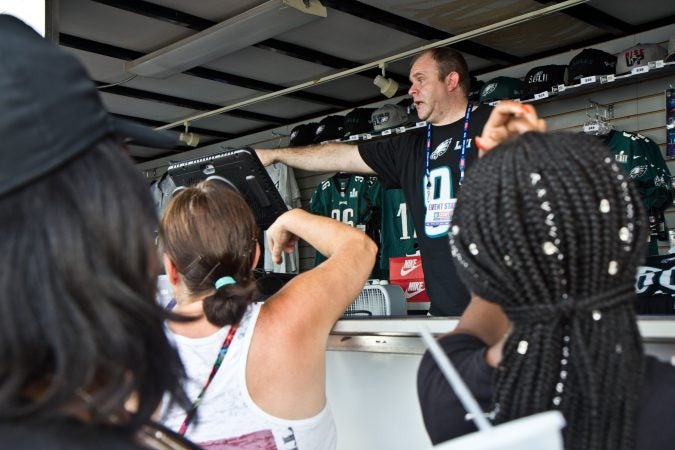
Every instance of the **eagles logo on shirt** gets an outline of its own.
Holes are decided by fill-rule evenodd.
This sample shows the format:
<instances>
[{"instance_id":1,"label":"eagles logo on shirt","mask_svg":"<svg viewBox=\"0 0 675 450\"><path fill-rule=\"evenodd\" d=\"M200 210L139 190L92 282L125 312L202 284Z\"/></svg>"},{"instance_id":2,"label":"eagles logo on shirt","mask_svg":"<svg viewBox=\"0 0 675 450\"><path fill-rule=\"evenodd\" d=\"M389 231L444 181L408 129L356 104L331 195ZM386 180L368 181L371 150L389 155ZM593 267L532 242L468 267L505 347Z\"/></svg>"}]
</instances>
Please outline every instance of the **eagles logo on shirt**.
<instances>
[{"instance_id":1,"label":"eagles logo on shirt","mask_svg":"<svg viewBox=\"0 0 675 450\"><path fill-rule=\"evenodd\" d=\"M435 150L434 150L430 156L430 160L435 160L444 154L448 151L451 145L453 138L449 138L438 145Z\"/></svg>"},{"instance_id":2,"label":"eagles logo on shirt","mask_svg":"<svg viewBox=\"0 0 675 450\"><path fill-rule=\"evenodd\" d=\"M645 165L640 165L642 166L637 166L633 168L630 172L630 178L632 179L636 179L641 177L644 176L647 170L647 166Z\"/></svg>"}]
</instances>

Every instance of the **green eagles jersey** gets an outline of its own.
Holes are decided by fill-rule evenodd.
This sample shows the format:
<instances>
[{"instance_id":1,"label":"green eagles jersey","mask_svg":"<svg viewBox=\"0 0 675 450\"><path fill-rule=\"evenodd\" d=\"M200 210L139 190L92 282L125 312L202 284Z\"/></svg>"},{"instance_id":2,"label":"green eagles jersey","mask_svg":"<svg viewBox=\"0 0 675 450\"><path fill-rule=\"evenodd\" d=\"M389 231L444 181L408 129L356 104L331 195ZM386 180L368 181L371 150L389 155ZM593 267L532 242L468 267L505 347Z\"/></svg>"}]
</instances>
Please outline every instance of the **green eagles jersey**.
<instances>
[{"instance_id":1,"label":"green eagles jersey","mask_svg":"<svg viewBox=\"0 0 675 450\"><path fill-rule=\"evenodd\" d=\"M310 211L316 214L332 218L365 231L370 227L370 223L379 204L380 185L376 177L370 177L348 174L338 174L320 183L311 197L309 207ZM315 265L323 262L326 258L317 251L315 259Z\"/></svg>"},{"instance_id":2,"label":"green eagles jersey","mask_svg":"<svg viewBox=\"0 0 675 450\"><path fill-rule=\"evenodd\" d=\"M614 155L616 161L621 164L637 188L642 198L647 211L651 214L662 211L672 203L672 194L671 189L672 177L659 148L653 141L639 134L616 131L612 131L608 137L607 144Z\"/></svg>"},{"instance_id":3,"label":"green eagles jersey","mask_svg":"<svg viewBox=\"0 0 675 450\"><path fill-rule=\"evenodd\" d=\"M418 250L417 237L405 197L402 189L383 189L381 197L382 219L381 223L380 240L380 263L381 273L388 278L389 268L389 258L410 255L414 254Z\"/></svg>"}]
</instances>

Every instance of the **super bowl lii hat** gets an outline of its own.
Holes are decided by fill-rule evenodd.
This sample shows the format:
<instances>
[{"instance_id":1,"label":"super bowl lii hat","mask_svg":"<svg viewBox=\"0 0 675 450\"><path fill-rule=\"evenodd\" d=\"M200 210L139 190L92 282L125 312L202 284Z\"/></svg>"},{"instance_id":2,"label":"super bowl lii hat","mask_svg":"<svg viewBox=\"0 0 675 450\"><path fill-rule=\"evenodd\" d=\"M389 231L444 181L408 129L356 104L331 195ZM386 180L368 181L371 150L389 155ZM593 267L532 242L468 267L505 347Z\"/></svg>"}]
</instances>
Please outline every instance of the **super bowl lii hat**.
<instances>
[{"instance_id":1,"label":"super bowl lii hat","mask_svg":"<svg viewBox=\"0 0 675 450\"><path fill-rule=\"evenodd\" d=\"M317 128L320 125L316 122L310 122L312 123L302 124L298 125L291 130L289 142L290 147L304 146L312 143L315 137Z\"/></svg>"},{"instance_id":2,"label":"super bowl lii hat","mask_svg":"<svg viewBox=\"0 0 675 450\"><path fill-rule=\"evenodd\" d=\"M498 100L515 99L522 97L523 82L520 79L511 77L500 76L492 79L485 83L481 88L479 98L480 102L489 102Z\"/></svg>"},{"instance_id":3,"label":"super bowl lii hat","mask_svg":"<svg viewBox=\"0 0 675 450\"><path fill-rule=\"evenodd\" d=\"M344 128L345 124L345 120L344 116L334 115L327 116L319 122L314 139L313 143L319 143L332 140L341 139L345 133Z\"/></svg>"},{"instance_id":4,"label":"super bowl lii hat","mask_svg":"<svg viewBox=\"0 0 675 450\"><path fill-rule=\"evenodd\" d=\"M568 65L568 84L578 84L582 78L592 76L615 74L617 58L613 55L597 49L585 49L572 58Z\"/></svg>"},{"instance_id":5,"label":"super bowl lii hat","mask_svg":"<svg viewBox=\"0 0 675 450\"><path fill-rule=\"evenodd\" d=\"M344 126L346 132L345 136L358 135L356 134L366 133L373 130L373 125L370 117L375 110L375 108L356 108L345 115L345 122Z\"/></svg>"},{"instance_id":6,"label":"super bowl lii hat","mask_svg":"<svg viewBox=\"0 0 675 450\"><path fill-rule=\"evenodd\" d=\"M632 69L646 65L650 62L662 60L666 57L666 50L662 47L656 44L638 44L638 45L628 48L616 55L617 59L616 74L618 75L627 73L632 71Z\"/></svg>"},{"instance_id":7,"label":"super bowl lii hat","mask_svg":"<svg viewBox=\"0 0 675 450\"><path fill-rule=\"evenodd\" d=\"M0 14L0 135L3 141L0 151L0 195L6 194L50 173L89 149L96 142L107 135L115 134L133 139L138 142L157 147L172 147L180 145L174 133L160 133L134 123L119 121L112 117L104 107L95 85L80 62L71 54L61 49L35 32L32 28L13 16Z\"/></svg>"},{"instance_id":8,"label":"super bowl lii hat","mask_svg":"<svg viewBox=\"0 0 675 450\"><path fill-rule=\"evenodd\" d=\"M373 112L372 117L372 121L375 131L379 131L403 125L408 122L408 116L404 107L394 104L386 104Z\"/></svg>"},{"instance_id":9,"label":"super bowl lii hat","mask_svg":"<svg viewBox=\"0 0 675 450\"><path fill-rule=\"evenodd\" d=\"M526 75L524 79L524 98L532 98L538 93L550 91L552 87L562 84L565 84L567 65L545 65L532 68Z\"/></svg>"}]
</instances>

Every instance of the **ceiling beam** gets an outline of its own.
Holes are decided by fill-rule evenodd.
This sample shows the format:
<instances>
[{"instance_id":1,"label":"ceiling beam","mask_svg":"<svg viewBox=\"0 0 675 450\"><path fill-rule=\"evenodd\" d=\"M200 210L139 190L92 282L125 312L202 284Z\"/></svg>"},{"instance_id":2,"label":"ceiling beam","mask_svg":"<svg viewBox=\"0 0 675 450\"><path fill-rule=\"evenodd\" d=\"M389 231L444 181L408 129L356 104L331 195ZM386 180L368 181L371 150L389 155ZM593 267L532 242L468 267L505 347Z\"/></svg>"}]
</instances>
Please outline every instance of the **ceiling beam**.
<instances>
[{"instance_id":1,"label":"ceiling beam","mask_svg":"<svg viewBox=\"0 0 675 450\"><path fill-rule=\"evenodd\" d=\"M634 26L587 4L580 4L566 9L559 12L580 21L598 28L611 35L616 36L625 34L627 29L628 30ZM564 0L535 0L536 2L544 5L561 3Z\"/></svg>"},{"instance_id":2,"label":"ceiling beam","mask_svg":"<svg viewBox=\"0 0 675 450\"><path fill-rule=\"evenodd\" d=\"M363 3L355 0L322 0L324 6L358 17L365 20L383 25L413 36L430 41L448 39L455 35L446 32ZM465 40L449 46L459 51L470 55L500 63L511 64L518 64L522 62L521 58L469 40Z\"/></svg>"},{"instance_id":3,"label":"ceiling beam","mask_svg":"<svg viewBox=\"0 0 675 450\"><path fill-rule=\"evenodd\" d=\"M97 3L103 4L137 14L197 31L201 31L216 24L216 23L209 20L173 9L142 0L91 0Z\"/></svg>"},{"instance_id":4,"label":"ceiling beam","mask_svg":"<svg viewBox=\"0 0 675 450\"><path fill-rule=\"evenodd\" d=\"M144 56L144 53L109 45L83 38L61 33L59 37L59 44L67 47L128 61ZM283 86L201 67L197 67L182 73L206 79L262 92L273 92L286 88ZM349 107L352 103L348 101L309 92L295 92L287 97L310 102L332 106Z\"/></svg>"},{"instance_id":5,"label":"ceiling beam","mask_svg":"<svg viewBox=\"0 0 675 450\"><path fill-rule=\"evenodd\" d=\"M233 138L236 135L230 133L198 127L191 126L190 124L189 131L204 136L208 136L225 140ZM129 121L138 123L152 128L156 128L166 124L166 122L156 120L125 115L121 114L111 113L112 116Z\"/></svg>"},{"instance_id":6,"label":"ceiling beam","mask_svg":"<svg viewBox=\"0 0 675 450\"><path fill-rule=\"evenodd\" d=\"M340 70L344 70L357 67L362 64L341 58L294 44L274 39L269 39L254 45L256 47L305 61ZM391 71L387 70L387 77L391 78L404 87L411 86L408 77L403 75L397 74ZM359 73L358 75L374 79L377 75L381 75L381 71L377 69L371 69Z\"/></svg>"},{"instance_id":7,"label":"ceiling beam","mask_svg":"<svg viewBox=\"0 0 675 450\"><path fill-rule=\"evenodd\" d=\"M91 0L99 3L151 18L198 31L202 31L217 24L216 22L142 0ZM330 55L298 45L284 42L276 39L268 39L259 43L252 45L258 48L327 67L342 70L359 66L359 63ZM388 71L388 76L401 84L408 86L409 82L407 76L396 74ZM361 76L373 78L381 73L376 70L361 72Z\"/></svg>"},{"instance_id":8,"label":"ceiling beam","mask_svg":"<svg viewBox=\"0 0 675 450\"><path fill-rule=\"evenodd\" d=\"M102 88L106 83L96 81L100 92L123 96L131 98L162 103L180 107L202 111L209 111L221 107L220 105L212 104L178 97L159 93L146 91L119 85ZM283 124L284 120L274 116L262 114L241 110L234 110L226 112L224 115L250 120L275 124Z\"/></svg>"}]
</instances>

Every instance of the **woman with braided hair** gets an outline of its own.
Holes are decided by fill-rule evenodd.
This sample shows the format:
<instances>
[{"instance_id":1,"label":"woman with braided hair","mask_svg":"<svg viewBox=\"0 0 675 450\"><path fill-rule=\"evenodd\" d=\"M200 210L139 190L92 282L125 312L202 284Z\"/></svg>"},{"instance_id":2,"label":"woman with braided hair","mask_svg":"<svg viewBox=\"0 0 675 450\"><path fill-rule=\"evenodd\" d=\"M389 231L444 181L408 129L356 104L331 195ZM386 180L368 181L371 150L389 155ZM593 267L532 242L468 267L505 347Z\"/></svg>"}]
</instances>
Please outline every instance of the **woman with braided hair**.
<instances>
[{"instance_id":1,"label":"woman with braided hair","mask_svg":"<svg viewBox=\"0 0 675 450\"><path fill-rule=\"evenodd\" d=\"M629 179L604 146L592 137L560 132L548 134L533 132L503 142L474 164L465 181L456 206L450 238L457 269L472 293L472 301L454 331L440 339L441 343L495 424L553 409L561 410L567 424L564 431L566 449L672 449L675 433L666 424L675 403L675 368L644 355L634 310L634 282L636 270L645 255L648 227L640 199ZM476 430L430 356L425 354L418 373L418 390L427 429L434 443ZM506 139L510 132L495 141Z\"/></svg>"}]
</instances>

